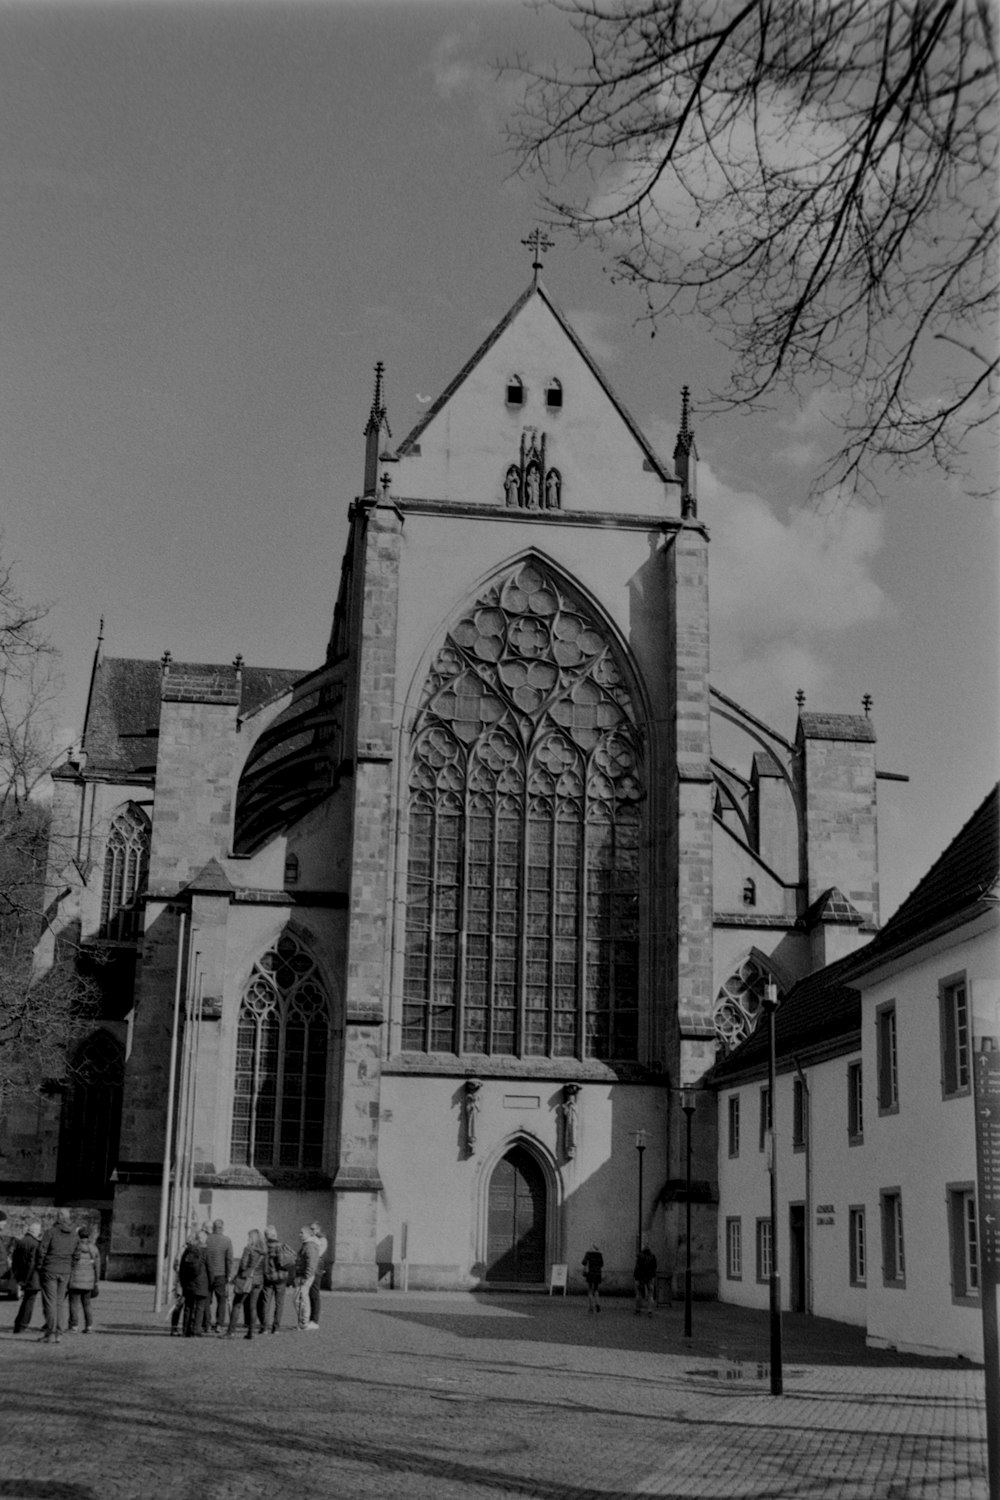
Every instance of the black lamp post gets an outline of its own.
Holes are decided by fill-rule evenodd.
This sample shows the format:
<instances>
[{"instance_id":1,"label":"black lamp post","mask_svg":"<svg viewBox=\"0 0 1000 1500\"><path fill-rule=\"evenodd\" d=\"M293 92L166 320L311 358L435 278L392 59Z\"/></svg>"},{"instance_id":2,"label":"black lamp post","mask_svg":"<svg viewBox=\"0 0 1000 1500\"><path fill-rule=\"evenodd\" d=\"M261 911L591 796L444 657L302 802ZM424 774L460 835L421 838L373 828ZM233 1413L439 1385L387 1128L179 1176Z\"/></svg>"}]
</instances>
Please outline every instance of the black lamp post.
<instances>
[{"instance_id":1,"label":"black lamp post","mask_svg":"<svg viewBox=\"0 0 1000 1500\"><path fill-rule=\"evenodd\" d=\"M637 1254L642 1249L643 1222L643 1158L646 1147L646 1130L637 1130L635 1134L635 1145L638 1155L638 1203L637 1226Z\"/></svg>"},{"instance_id":2,"label":"black lamp post","mask_svg":"<svg viewBox=\"0 0 1000 1500\"><path fill-rule=\"evenodd\" d=\"M768 1019L768 1091L770 1122L770 1211L771 1261L769 1283L770 1301L770 1389L772 1395L781 1395L783 1391L780 1280L778 1265L778 1215L775 1052L775 1015L779 1004L777 986L770 981L766 986L763 1004Z\"/></svg>"},{"instance_id":3,"label":"black lamp post","mask_svg":"<svg viewBox=\"0 0 1000 1500\"><path fill-rule=\"evenodd\" d=\"M696 1105L695 1091L689 1088L681 1089L681 1107L686 1119L686 1179L685 1202L685 1268L684 1291L684 1320L683 1337L692 1338L692 1306L693 1298L692 1275L691 1198L692 1192L692 1119Z\"/></svg>"}]
</instances>

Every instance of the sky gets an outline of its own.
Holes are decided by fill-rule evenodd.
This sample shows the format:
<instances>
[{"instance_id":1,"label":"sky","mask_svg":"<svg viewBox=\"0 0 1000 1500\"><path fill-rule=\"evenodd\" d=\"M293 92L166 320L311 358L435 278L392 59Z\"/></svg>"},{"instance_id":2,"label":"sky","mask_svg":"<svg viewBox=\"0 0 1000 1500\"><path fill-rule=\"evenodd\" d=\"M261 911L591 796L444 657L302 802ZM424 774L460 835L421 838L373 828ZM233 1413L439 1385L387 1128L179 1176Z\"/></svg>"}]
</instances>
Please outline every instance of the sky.
<instances>
[{"instance_id":1,"label":"sky","mask_svg":"<svg viewBox=\"0 0 1000 1500\"><path fill-rule=\"evenodd\" d=\"M375 360L384 360L391 434L400 441L531 279L531 256L520 243L541 220L538 182L516 175L504 134L517 86L493 66L516 53L541 64L573 45L564 18L507 0L308 0L117 0L0 0L0 520L2 552L26 597L50 603L49 632L62 657L61 733L79 736L100 617L108 655L247 662L307 669L323 660L351 500L359 490ZM672 453L683 385L690 385L700 465L700 514L710 528L713 682L791 738L800 687L810 710L857 712L870 692L880 768L911 779L879 782L882 919L898 905L980 802L998 775L998 515L995 501L969 495L937 473L887 479L878 503L809 498L810 484L830 437L822 391L750 416L699 415L699 401L724 382L729 356L707 325L666 324L651 338L637 293L610 280L598 250L557 234L542 279L660 453Z\"/></svg>"}]
</instances>

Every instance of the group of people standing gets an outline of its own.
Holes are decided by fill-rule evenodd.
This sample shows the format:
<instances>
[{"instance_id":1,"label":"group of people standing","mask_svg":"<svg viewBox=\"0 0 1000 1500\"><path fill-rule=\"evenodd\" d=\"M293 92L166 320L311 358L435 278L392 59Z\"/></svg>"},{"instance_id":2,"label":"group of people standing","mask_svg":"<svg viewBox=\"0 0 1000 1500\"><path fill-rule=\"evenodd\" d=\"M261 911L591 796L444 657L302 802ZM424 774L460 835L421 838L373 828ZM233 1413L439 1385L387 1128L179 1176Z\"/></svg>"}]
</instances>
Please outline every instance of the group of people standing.
<instances>
[{"instance_id":1,"label":"group of people standing","mask_svg":"<svg viewBox=\"0 0 1000 1500\"><path fill-rule=\"evenodd\" d=\"M280 1240L275 1226L268 1225L264 1233L252 1228L238 1262L222 1219L191 1233L176 1265L177 1295L171 1315L171 1332L194 1338L210 1334L234 1337L242 1320L247 1340L258 1334L280 1332L287 1289L292 1287L297 1331L317 1331L320 1315L320 1283L329 1244L317 1223L302 1227L297 1250Z\"/></svg>"},{"instance_id":2,"label":"group of people standing","mask_svg":"<svg viewBox=\"0 0 1000 1500\"><path fill-rule=\"evenodd\" d=\"M656 1301L657 1260L648 1244L644 1244L638 1253L633 1271L636 1316L642 1313L652 1316ZM588 1313L601 1313L600 1288L603 1279L604 1260L598 1245L594 1242L583 1257L582 1266L588 1294Z\"/></svg>"},{"instance_id":3,"label":"group of people standing","mask_svg":"<svg viewBox=\"0 0 1000 1500\"><path fill-rule=\"evenodd\" d=\"M60 1342L63 1332L89 1334L94 1327L91 1303L98 1296L100 1277L100 1253L87 1224L74 1228L69 1210L61 1207L52 1226L44 1235L39 1220L30 1224L26 1233L16 1243L12 1258L13 1275L20 1288L20 1302L13 1329L14 1335L28 1331L37 1297L41 1294L45 1328L39 1341L51 1344Z\"/></svg>"}]
</instances>

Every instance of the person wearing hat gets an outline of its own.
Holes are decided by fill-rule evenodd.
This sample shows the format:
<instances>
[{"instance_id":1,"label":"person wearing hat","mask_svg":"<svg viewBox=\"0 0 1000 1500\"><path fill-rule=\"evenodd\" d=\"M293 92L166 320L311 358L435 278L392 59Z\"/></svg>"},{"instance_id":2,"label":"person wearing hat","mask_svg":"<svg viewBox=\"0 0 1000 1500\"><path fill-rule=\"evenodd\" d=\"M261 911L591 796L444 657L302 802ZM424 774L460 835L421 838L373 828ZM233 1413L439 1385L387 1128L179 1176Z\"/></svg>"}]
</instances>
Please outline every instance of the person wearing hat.
<instances>
[{"instance_id":1,"label":"person wearing hat","mask_svg":"<svg viewBox=\"0 0 1000 1500\"><path fill-rule=\"evenodd\" d=\"M78 1230L79 1242L73 1256L68 1285L69 1295L69 1311L68 1332L78 1332L82 1316L83 1324L82 1333L89 1334L94 1326L91 1311L91 1300L97 1293L100 1274L100 1255L97 1245L92 1241L90 1228L86 1225L81 1225Z\"/></svg>"},{"instance_id":2,"label":"person wearing hat","mask_svg":"<svg viewBox=\"0 0 1000 1500\"><path fill-rule=\"evenodd\" d=\"M263 1285L259 1294L257 1309L259 1332L277 1334L281 1326L288 1275L289 1262L294 1263L294 1254L287 1245L281 1243L275 1226L269 1224L265 1230L265 1258L263 1272Z\"/></svg>"}]
</instances>

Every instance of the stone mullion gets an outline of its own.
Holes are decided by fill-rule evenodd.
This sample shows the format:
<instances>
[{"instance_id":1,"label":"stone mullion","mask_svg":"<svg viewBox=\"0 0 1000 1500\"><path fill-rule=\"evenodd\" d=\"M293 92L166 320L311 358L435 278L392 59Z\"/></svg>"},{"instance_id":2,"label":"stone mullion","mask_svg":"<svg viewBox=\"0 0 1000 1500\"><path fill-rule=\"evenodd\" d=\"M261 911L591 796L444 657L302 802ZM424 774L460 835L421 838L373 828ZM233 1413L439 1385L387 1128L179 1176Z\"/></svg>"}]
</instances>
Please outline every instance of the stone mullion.
<instances>
[{"instance_id":1,"label":"stone mullion","mask_svg":"<svg viewBox=\"0 0 1000 1500\"><path fill-rule=\"evenodd\" d=\"M559 869L558 858L559 798L557 789L553 798L553 813L550 833L549 870L548 943L548 998L546 1020L546 1055L554 1056L554 1026L556 975L556 913Z\"/></svg>"},{"instance_id":2,"label":"stone mullion","mask_svg":"<svg viewBox=\"0 0 1000 1500\"><path fill-rule=\"evenodd\" d=\"M503 794L497 789L494 795L492 805L490 867L491 871L489 920L488 929L488 976L486 1000L487 1011L486 1020L486 1051L492 1056L494 1048L494 1034L496 987L498 889L498 853L500 846L500 808Z\"/></svg>"},{"instance_id":3,"label":"stone mullion","mask_svg":"<svg viewBox=\"0 0 1000 1500\"><path fill-rule=\"evenodd\" d=\"M430 886L428 898L428 945L427 968L427 993L424 1023L424 1051L430 1053L432 1048L433 1010L434 1006L437 944L437 909L440 794L436 787L430 846L429 868L430 872Z\"/></svg>"},{"instance_id":4,"label":"stone mullion","mask_svg":"<svg viewBox=\"0 0 1000 1500\"><path fill-rule=\"evenodd\" d=\"M467 758L464 770L464 794L462 806L461 849L457 914L457 933L455 991L453 1025L453 1043L456 1054L461 1055L464 1049L465 986L468 943L467 925L470 827L469 808L469 767Z\"/></svg>"}]
</instances>

